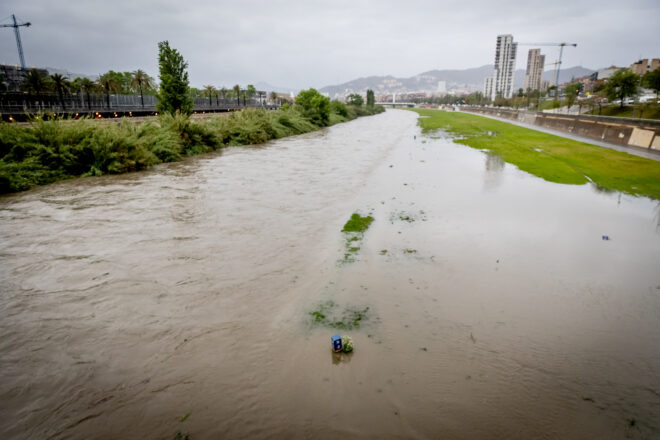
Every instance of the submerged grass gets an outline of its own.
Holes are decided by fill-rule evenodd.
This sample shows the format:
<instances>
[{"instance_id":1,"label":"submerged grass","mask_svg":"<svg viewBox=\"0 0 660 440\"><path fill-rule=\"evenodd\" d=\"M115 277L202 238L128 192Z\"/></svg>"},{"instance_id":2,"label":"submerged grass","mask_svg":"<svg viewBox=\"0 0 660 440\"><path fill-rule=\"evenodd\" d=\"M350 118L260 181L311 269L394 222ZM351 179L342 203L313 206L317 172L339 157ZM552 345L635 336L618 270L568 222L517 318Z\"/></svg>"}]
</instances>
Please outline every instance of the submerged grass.
<instances>
[{"instance_id":1,"label":"submerged grass","mask_svg":"<svg viewBox=\"0 0 660 440\"><path fill-rule=\"evenodd\" d=\"M333 300L328 300L317 305L315 309L309 313L312 319L312 325L328 327L340 330L352 330L360 327L360 323L368 319L369 307L362 308L346 307L342 309Z\"/></svg>"},{"instance_id":2,"label":"submerged grass","mask_svg":"<svg viewBox=\"0 0 660 440\"><path fill-rule=\"evenodd\" d=\"M356 256L360 249L359 245L363 237L364 233L370 226L374 219L372 216L361 216L358 212L352 214L351 218L347 221L342 230L345 237L345 250L344 257L342 261L344 263L354 262Z\"/></svg>"},{"instance_id":3,"label":"submerged grass","mask_svg":"<svg viewBox=\"0 0 660 440\"><path fill-rule=\"evenodd\" d=\"M600 188L660 199L660 162L556 136L471 114L430 110L414 109L421 117L419 123L424 131L439 129L460 136L455 142L479 149L487 150L522 170L551 182L566 184L584 184L590 181ZM490 136L487 132L497 132L498 136Z\"/></svg>"},{"instance_id":4,"label":"submerged grass","mask_svg":"<svg viewBox=\"0 0 660 440\"><path fill-rule=\"evenodd\" d=\"M165 114L142 123L137 123L128 119L110 123L90 119L74 120L32 118L28 125L23 125L0 122L0 193L14 192L72 177L91 176L138 171L159 163L177 161L187 156L210 152L226 146L258 144L274 139L310 132L322 128L312 122L293 107L272 111L261 109L248 109L225 116L217 116L202 120L192 120L189 116ZM380 106L360 108L350 107L346 112L342 115L331 113L329 125L384 111Z\"/></svg>"}]
</instances>

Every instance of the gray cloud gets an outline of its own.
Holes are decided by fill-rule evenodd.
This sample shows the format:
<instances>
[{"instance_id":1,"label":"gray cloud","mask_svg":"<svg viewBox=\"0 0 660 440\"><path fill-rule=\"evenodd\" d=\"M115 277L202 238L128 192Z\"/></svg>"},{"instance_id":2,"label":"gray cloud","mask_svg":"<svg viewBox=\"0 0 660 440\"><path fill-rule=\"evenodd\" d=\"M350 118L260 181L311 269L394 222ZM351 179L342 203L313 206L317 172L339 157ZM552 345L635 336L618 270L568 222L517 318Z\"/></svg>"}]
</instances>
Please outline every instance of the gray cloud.
<instances>
[{"instance_id":1,"label":"gray cloud","mask_svg":"<svg viewBox=\"0 0 660 440\"><path fill-rule=\"evenodd\" d=\"M217 86L252 83L260 81L291 87L320 87L345 81L361 76L388 74L407 76L433 69L474 67L493 62L496 34L511 33L519 42L577 42L579 47L565 49L564 66L582 65L594 69L612 64L627 66L640 57L660 57L660 26L660 3L654 0L624 2L611 0L555 1L518 0L504 3L467 0L459 2L414 0L405 2L389 0L377 1L253 1L112 1L87 0L83 2L4 0L0 18L15 13L20 19L32 22L33 27L21 29L27 65L60 67L75 72L94 74L110 70L134 70L140 67L157 77L157 42L166 39L188 60L191 85L213 84ZM12 29L3 29L0 35L0 62L13 64L18 62ZM549 62L557 58L558 48L543 48ZM527 47L520 47L518 67L525 66Z\"/></svg>"}]
</instances>

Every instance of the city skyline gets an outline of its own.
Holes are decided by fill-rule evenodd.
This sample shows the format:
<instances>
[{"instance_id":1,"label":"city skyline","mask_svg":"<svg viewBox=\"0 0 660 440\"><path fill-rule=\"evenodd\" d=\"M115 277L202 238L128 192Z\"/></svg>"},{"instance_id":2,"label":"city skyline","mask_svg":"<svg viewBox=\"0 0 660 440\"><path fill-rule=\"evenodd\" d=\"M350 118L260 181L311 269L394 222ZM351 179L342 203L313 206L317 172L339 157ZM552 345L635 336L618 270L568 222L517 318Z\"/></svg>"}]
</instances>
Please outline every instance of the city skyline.
<instances>
[{"instance_id":1,"label":"city skyline","mask_svg":"<svg viewBox=\"0 0 660 440\"><path fill-rule=\"evenodd\" d=\"M654 22L660 14L660 6L654 1L646 0L625 6L613 1L589 1L580 3L556 2L552 4L517 1L504 9L489 2L469 1L459 10L445 2L415 1L406 5L385 1L376 8L368 2L339 2L333 5L295 1L274 1L264 5L258 2L200 2L186 8L175 2L108 2L91 1L71 6L41 1L25 2L7 0L0 11L4 24L12 13L34 25L21 31L27 66L53 67L84 74L98 74L108 70L127 71L142 69L157 77L156 48L158 41L167 40L188 60L191 85L199 87L205 84L225 85L267 82L274 85L294 88L317 87L345 82L355 78L376 75L410 76L433 69L463 69L493 63L493 38L500 34L512 34L519 42L578 42L578 48L564 52L562 67L579 66L597 69L612 65L627 66L641 58L657 58L660 32ZM11 29L5 29L0 38L0 63L18 64L15 41ZM546 64L556 61L558 48L545 48ZM519 56L515 68L525 68L526 58Z\"/></svg>"}]
</instances>

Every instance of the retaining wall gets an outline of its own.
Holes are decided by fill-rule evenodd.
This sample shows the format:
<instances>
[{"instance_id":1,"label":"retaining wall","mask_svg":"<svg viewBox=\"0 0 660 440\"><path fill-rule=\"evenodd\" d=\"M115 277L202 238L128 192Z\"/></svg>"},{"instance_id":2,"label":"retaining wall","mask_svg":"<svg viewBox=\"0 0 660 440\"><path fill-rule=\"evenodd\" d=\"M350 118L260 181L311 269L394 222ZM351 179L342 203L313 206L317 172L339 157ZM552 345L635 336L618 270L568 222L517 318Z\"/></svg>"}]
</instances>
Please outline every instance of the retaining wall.
<instances>
[{"instance_id":1,"label":"retaining wall","mask_svg":"<svg viewBox=\"0 0 660 440\"><path fill-rule=\"evenodd\" d=\"M461 111L483 114L548 128L621 145L632 146L651 149L660 150L660 121L654 120L623 118L587 115L568 115L533 112L487 107L480 107L462 106Z\"/></svg>"}]
</instances>

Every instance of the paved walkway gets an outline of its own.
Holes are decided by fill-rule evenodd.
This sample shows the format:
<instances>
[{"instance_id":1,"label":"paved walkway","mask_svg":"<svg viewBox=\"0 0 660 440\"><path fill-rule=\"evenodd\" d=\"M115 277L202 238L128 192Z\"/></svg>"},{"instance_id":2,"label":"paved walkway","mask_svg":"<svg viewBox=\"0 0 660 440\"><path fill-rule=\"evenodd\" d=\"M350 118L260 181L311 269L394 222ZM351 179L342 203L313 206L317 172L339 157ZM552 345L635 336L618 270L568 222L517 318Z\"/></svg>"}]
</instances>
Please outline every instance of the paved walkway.
<instances>
[{"instance_id":1,"label":"paved walkway","mask_svg":"<svg viewBox=\"0 0 660 440\"><path fill-rule=\"evenodd\" d=\"M507 119L479 113L465 112L468 113L486 117L519 126L550 134L573 140L607 148L658 161L660 161L660 150L655 150L632 146L626 146L603 141L557 130L533 125Z\"/></svg>"}]
</instances>

